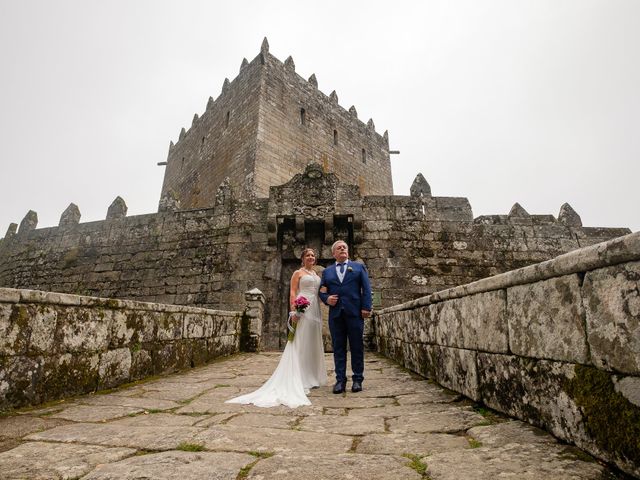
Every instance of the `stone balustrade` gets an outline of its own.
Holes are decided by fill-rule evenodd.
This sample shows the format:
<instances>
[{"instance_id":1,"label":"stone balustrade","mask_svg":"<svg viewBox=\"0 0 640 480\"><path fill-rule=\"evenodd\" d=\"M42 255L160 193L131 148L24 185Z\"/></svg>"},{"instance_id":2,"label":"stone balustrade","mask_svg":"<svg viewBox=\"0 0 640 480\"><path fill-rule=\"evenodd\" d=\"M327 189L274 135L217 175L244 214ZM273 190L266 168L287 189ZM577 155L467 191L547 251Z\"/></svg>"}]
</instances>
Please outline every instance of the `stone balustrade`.
<instances>
[{"instance_id":1,"label":"stone balustrade","mask_svg":"<svg viewBox=\"0 0 640 480\"><path fill-rule=\"evenodd\" d=\"M82 296L32 290L0 289L0 409L32 405L73 395L112 387L152 375L170 372L204 363L212 359L239 352L242 338L251 338L249 349L259 350L264 299L260 291L252 291L245 311L229 311Z\"/></svg>"},{"instance_id":2,"label":"stone balustrade","mask_svg":"<svg viewBox=\"0 0 640 480\"><path fill-rule=\"evenodd\" d=\"M374 324L378 350L412 370L489 407L540 427L635 476L640 476L640 313L640 236L638 232L562 255L551 260L450 289L382 310L376 314Z\"/></svg>"}]
</instances>

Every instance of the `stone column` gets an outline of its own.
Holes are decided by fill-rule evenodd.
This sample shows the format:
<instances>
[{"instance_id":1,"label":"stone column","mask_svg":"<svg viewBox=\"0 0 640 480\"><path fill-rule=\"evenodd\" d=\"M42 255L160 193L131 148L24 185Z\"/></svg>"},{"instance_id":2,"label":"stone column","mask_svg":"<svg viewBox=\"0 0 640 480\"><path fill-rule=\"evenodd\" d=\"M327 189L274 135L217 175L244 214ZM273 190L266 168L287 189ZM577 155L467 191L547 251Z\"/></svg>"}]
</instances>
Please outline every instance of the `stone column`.
<instances>
[{"instance_id":1,"label":"stone column","mask_svg":"<svg viewBox=\"0 0 640 480\"><path fill-rule=\"evenodd\" d=\"M262 327L264 316L265 296L259 289L255 288L245 293L246 305L242 323L241 338L241 351L255 352L259 351L261 347Z\"/></svg>"}]
</instances>

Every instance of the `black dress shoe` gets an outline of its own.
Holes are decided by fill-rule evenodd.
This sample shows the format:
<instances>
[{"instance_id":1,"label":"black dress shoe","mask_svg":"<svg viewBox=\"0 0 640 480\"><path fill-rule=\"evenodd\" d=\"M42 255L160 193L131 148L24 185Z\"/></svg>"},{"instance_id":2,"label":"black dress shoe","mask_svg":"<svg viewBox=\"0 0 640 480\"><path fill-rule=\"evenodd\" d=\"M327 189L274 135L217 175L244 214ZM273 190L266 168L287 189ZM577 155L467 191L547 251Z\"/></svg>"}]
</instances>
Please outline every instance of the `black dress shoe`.
<instances>
[{"instance_id":1,"label":"black dress shoe","mask_svg":"<svg viewBox=\"0 0 640 480\"><path fill-rule=\"evenodd\" d=\"M333 388L333 393L336 394L340 394L345 392L346 388L346 382L336 382L336 383Z\"/></svg>"},{"instance_id":2,"label":"black dress shoe","mask_svg":"<svg viewBox=\"0 0 640 480\"><path fill-rule=\"evenodd\" d=\"M353 381L351 391L355 393L358 392L362 391L362 383L359 381Z\"/></svg>"}]
</instances>

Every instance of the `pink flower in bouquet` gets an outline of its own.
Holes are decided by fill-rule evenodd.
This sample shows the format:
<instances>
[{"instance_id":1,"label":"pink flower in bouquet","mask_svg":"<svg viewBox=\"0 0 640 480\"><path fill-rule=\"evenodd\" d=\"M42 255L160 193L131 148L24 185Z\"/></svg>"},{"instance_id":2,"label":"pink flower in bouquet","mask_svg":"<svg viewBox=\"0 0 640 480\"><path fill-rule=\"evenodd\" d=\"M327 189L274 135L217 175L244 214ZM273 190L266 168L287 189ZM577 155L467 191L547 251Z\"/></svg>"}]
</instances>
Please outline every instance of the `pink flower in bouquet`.
<instances>
[{"instance_id":1,"label":"pink flower in bouquet","mask_svg":"<svg viewBox=\"0 0 640 480\"><path fill-rule=\"evenodd\" d=\"M305 310L310 306L310 302L307 298L301 295L295 299L294 304L295 311L299 315L303 314ZM288 336L288 341L293 341L297 324L292 321L293 313L290 313L289 318L287 322L287 326L289 331Z\"/></svg>"},{"instance_id":2,"label":"pink flower in bouquet","mask_svg":"<svg viewBox=\"0 0 640 480\"><path fill-rule=\"evenodd\" d=\"M296 312L300 313L304 313L304 312L308 307L310 304L309 300L305 297L301 295L296 298L294 304Z\"/></svg>"}]
</instances>

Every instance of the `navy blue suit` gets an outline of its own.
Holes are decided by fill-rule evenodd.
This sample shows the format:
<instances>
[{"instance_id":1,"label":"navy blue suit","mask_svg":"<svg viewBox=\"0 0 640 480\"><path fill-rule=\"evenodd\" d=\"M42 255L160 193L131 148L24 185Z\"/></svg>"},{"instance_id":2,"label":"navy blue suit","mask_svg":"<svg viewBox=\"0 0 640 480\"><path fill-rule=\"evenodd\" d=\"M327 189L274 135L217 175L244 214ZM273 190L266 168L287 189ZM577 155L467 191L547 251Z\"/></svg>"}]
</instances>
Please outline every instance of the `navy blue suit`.
<instances>
[{"instance_id":1,"label":"navy blue suit","mask_svg":"<svg viewBox=\"0 0 640 480\"><path fill-rule=\"evenodd\" d=\"M372 311L372 297L370 283L366 268L360 263L348 261L342 283L339 279L336 264L330 265L323 271L319 295L322 301L327 305L327 300L330 295L338 295L338 303L334 306L329 306L329 327L331 335L334 355L336 378L338 382L346 382L346 372L347 340L348 340L351 353L351 362L354 381L362 382L364 378L364 346L363 342L364 322L360 310Z\"/></svg>"}]
</instances>

